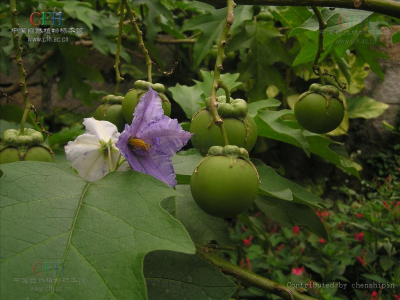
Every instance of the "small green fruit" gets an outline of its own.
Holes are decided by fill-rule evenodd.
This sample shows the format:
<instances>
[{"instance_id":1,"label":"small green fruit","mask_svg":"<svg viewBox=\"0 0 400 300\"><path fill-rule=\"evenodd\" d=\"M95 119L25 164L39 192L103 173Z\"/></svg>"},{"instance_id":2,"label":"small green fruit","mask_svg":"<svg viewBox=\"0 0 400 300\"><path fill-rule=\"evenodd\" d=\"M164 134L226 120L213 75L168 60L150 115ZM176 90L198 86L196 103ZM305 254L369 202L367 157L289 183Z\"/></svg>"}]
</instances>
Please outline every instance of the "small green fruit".
<instances>
[{"instance_id":1,"label":"small green fruit","mask_svg":"<svg viewBox=\"0 0 400 300\"><path fill-rule=\"evenodd\" d=\"M0 145L0 164L21 161L35 161L54 162L54 156L52 151L49 146L43 143L43 137L41 133L33 129L25 128L23 136L22 134L21 136L19 130L9 129L4 132L2 138L2 142Z\"/></svg>"},{"instance_id":2,"label":"small green fruit","mask_svg":"<svg viewBox=\"0 0 400 300\"><path fill-rule=\"evenodd\" d=\"M148 90L149 86L151 86L153 90L157 92L161 100L162 107L166 116L170 116L171 112L171 103L165 95L165 87L161 84L157 83L153 84L142 80L139 80L134 83L134 88L129 91L125 96L122 102L122 114L127 124L131 124L133 119L133 114L137 105L140 100Z\"/></svg>"},{"instance_id":3,"label":"small green fruit","mask_svg":"<svg viewBox=\"0 0 400 300\"><path fill-rule=\"evenodd\" d=\"M320 134L331 132L339 126L343 120L344 116L344 106L342 101L339 97L339 92L335 86L323 86L319 84L314 84L310 87L309 91L301 95L295 105L294 110L295 116L299 124L308 131Z\"/></svg>"},{"instance_id":4,"label":"small green fruit","mask_svg":"<svg viewBox=\"0 0 400 300\"><path fill-rule=\"evenodd\" d=\"M191 140L193 145L202 155L206 155L210 146L224 146L224 141L219 127L213 123L213 118L208 110L201 110L193 119L190 128L190 132L194 134ZM253 119L247 113L244 119L248 126L248 132L246 129L246 125L243 120L235 118L224 118L224 127L230 144L245 148L249 153L255 145L257 138L257 126Z\"/></svg>"},{"instance_id":5,"label":"small green fruit","mask_svg":"<svg viewBox=\"0 0 400 300\"><path fill-rule=\"evenodd\" d=\"M257 174L254 168L247 162L239 158L232 165L232 157L222 156L209 156L202 161L191 176L190 188L194 199L201 209L213 216L224 218L233 217L247 210L252 204L257 196L259 183Z\"/></svg>"}]
</instances>

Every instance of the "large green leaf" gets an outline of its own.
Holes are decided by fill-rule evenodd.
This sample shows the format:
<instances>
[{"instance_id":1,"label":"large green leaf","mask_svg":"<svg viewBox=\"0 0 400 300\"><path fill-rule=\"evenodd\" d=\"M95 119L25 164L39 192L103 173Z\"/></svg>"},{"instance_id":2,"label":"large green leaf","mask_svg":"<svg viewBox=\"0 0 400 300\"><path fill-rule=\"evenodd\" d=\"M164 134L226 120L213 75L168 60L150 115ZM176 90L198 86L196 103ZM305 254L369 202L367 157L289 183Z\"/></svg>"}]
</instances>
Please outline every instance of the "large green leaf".
<instances>
[{"instance_id":1,"label":"large green leaf","mask_svg":"<svg viewBox=\"0 0 400 300\"><path fill-rule=\"evenodd\" d=\"M296 7L290 6L286 7L278 6L272 10L272 13L276 19L280 21L282 24L290 29L295 29L293 28L299 27L308 19L309 19L312 14L307 7ZM302 35L296 35L296 38L301 42L299 43L304 44L306 38Z\"/></svg>"},{"instance_id":2,"label":"large green leaf","mask_svg":"<svg viewBox=\"0 0 400 300\"><path fill-rule=\"evenodd\" d=\"M143 259L148 252L156 250L169 250L193 254L195 250L189 235L182 225L168 213L160 207L161 200L167 197L175 196L176 192L165 184L151 176L132 171L126 172L115 172L96 182L90 183L79 177L69 167L59 164L35 162L20 162L2 165L1 194L1 299L25 299L28 294L30 299L126 299L147 300L145 281L143 274ZM46 266L48 274L44 273Z\"/></svg>"},{"instance_id":3,"label":"large green leaf","mask_svg":"<svg viewBox=\"0 0 400 300\"><path fill-rule=\"evenodd\" d=\"M176 177L178 184L189 184L191 176L195 169L197 165L203 157L196 149L193 148L187 151L179 151L176 155L172 157L172 160Z\"/></svg>"},{"instance_id":4,"label":"large green leaf","mask_svg":"<svg viewBox=\"0 0 400 300\"><path fill-rule=\"evenodd\" d=\"M327 231L320 219L316 214L309 206L297 203L290 202L281 200L276 198L265 196L260 196L256 199L255 203L259 208L263 212L271 219L283 225L288 226L297 226L304 227L310 231L323 238L328 239Z\"/></svg>"},{"instance_id":5,"label":"large green leaf","mask_svg":"<svg viewBox=\"0 0 400 300\"><path fill-rule=\"evenodd\" d=\"M199 81L195 80L196 85L189 87L178 84L174 87L169 88L173 96L173 99L181 106L185 113L188 119L191 119L193 116L200 108L205 106L205 99L210 96L211 91L214 72L208 72L202 70L201 74L203 78L203 81ZM240 85L242 83L236 81L240 75L236 73L232 74L227 73L221 75L221 78L230 91L232 90ZM217 91L217 96L220 96L226 94L222 88Z\"/></svg>"},{"instance_id":6,"label":"large green leaf","mask_svg":"<svg viewBox=\"0 0 400 300\"><path fill-rule=\"evenodd\" d=\"M226 300L234 293L237 287L231 280L205 261L196 255L191 255L167 251L157 251L148 254L145 258L144 265L144 272L148 289L149 300Z\"/></svg>"},{"instance_id":7,"label":"large green leaf","mask_svg":"<svg viewBox=\"0 0 400 300\"><path fill-rule=\"evenodd\" d=\"M277 174L275 170L270 167L266 165L261 161L257 159L253 160L253 161L258 171L260 178L261 184L259 188L259 194L277 198L284 200L316 207L319 208L326 208L330 206L324 202L325 201L309 191L297 184L292 182Z\"/></svg>"},{"instance_id":8,"label":"large green leaf","mask_svg":"<svg viewBox=\"0 0 400 300\"><path fill-rule=\"evenodd\" d=\"M266 90L269 85L275 85L281 92L286 93L286 84L281 75L272 65L277 62L282 62L288 65L292 64L291 57L283 44L277 39L282 36L272 21L268 22L260 21L256 22L252 21L247 21L242 31L233 37L232 41L228 45L228 51L233 51L248 48L251 50L249 55L238 65L238 70L242 76L238 79L244 81L252 78L253 82L251 88L248 90L247 95L251 102L266 98Z\"/></svg>"},{"instance_id":9,"label":"large green leaf","mask_svg":"<svg viewBox=\"0 0 400 300\"><path fill-rule=\"evenodd\" d=\"M144 23L146 26L146 35L149 40L154 40L157 34L157 32L161 31L160 20L160 16L162 16L168 20L173 20L172 12L164 6L163 2L158 0L137 0L133 1L133 5L145 4L148 8ZM170 26L174 26L175 22L169 22Z\"/></svg>"},{"instance_id":10,"label":"large green leaf","mask_svg":"<svg viewBox=\"0 0 400 300\"><path fill-rule=\"evenodd\" d=\"M194 114L203 106L204 106L202 96L202 91L200 87L196 85L191 87L178 84L174 87L169 88L169 90L172 94L173 100L179 104L185 113L186 117L190 120Z\"/></svg>"},{"instance_id":11,"label":"large green leaf","mask_svg":"<svg viewBox=\"0 0 400 300\"><path fill-rule=\"evenodd\" d=\"M56 68L61 71L61 77L58 83L58 91L61 98L64 98L69 89L72 89L72 94L81 100L85 105L92 105L92 97L90 93L92 87L84 81L87 80L100 82L104 81L100 72L95 68L90 66L77 63L78 60L88 55L88 51L82 46L76 46L64 43L59 43L58 45L60 52L51 59L52 68L50 65L49 72L53 73L57 72Z\"/></svg>"},{"instance_id":12,"label":"large green leaf","mask_svg":"<svg viewBox=\"0 0 400 300\"><path fill-rule=\"evenodd\" d=\"M266 100L262 100L248 104L248 114L253 118L257 115L258 111L262 109L274 107L278 107L282 104L281 103L279 100L273 99L270 99Z\"/></svg>"},{"instance_id":13,"label":"large green leaf","mask_svg":"<svg viewBox=\"0 0 400 300\"><path fill-rule=\"evenodd\" d=\"M191 194L190 186L186 185L176 185L176 190L183 195L183 197L175 196L175 217L183 224L195 243L202 244L206 244L216 240L219 244L232 244L229 234L227 226L223 219L221 218L214 217L204 212L196 203Z\"/></svg>"},{"instance_id":14,"label":"large green leaf","mask_svg":"<svg viewBox=\"0 0 400 300\"><path fill-rule=\"evenodd\" d=\"M359 178L358 170L350 163L340 157L328 147L332 144L340 145L340 144L322 135L312 133L301 128L297 121L293 120L293 112L289 110L281 110L279 111L259 111L254 119L258 127L258 135L284 142L294 145L303 149L307 155L311 152L338 166L347 172ZM282 119L283 116L288 117L292 117L292 119Z\"/></svg>"},{"instance_id":15,"label":"large green leaf","mask_svg":"<svg viewBox=\"0 0 400 300\"><path fill-rule=\"evenodd\" d=\"M369 119L378 117L384 113L389 107L387 103L378 102L371 98L363 96L359 97L347 98L347 109L349 118L360 118Z\"/></svg>"},{"instance_id":16,"label":"large green leaf","mask_svg":"<svg viewBox=\"0 0 400 300\"><path fill-rule=\"evenodd\" d=\"M195 17L186 22L182 28L182 31L190 31L199 30L202 32L194 46L193 50L194 64L194 68L198 67L204 58L209 52L215 42L219 39L222 29L222 28L226 21L226 8L216 10L214 7L210 6L207 13ZM253 15L251 6L238 6L235 10L235 19L231 29L232 33L235 34L235 29L245 21L251 19Z\"/></svg>"},{"instance_id":17,"label":"large green leaf","mask_svg":"<svg viewBox=\"0 0 400 300\"><path fill-rule=\"evenodd\" d=\"M398 31L398 32L392 35L392 43L394 44L400 42L400 31Z\"/></svg>"},{"instance_id":18,"label":"large green leaf","mask_svg":"<svg viewBox=\"0 0 400 300\"><path fill-rule=\"evenodd\" d=\"M214 71L208 72L209 71L200 70L201 75L203 81L200 81L194 80L197 86L198 85L202 90L204 95L204 99L210 96L212 85L214 77ZM241 82L236 82L240 75L241 74L237 73L232 74L228 73L224 73L226 74L221 74L220 78L228 88L231 91L237 87L241 85ZM219 96L225 95L225 92L222 88L218 90L216 95Z\"/></svg>"},{"instance_id":19,"label":"large green leaf","mask_svg":"<svg viewBox=\"0 0 400 300\"><path fill-rule=\"evenodd\" d=\"M258 129L258 135L269 138L292 144L303 149L308 156L310 156L310 147L308 143L301 130L292 128L287 125L282 118L283 116L294 115L294 111L285 109L278 111L259 111L254 119L257 125Z\"/></svg>"},{"instance_id":20,"label":"large green leaf","mask_svg":"<svg viewBox=\"0 0 400 300\"><path fill-rule=\"evenodd\" d=\"M93 29L93 24L100 28L103 28L101 20L104 17L100 13L93 9L91 4L86 2L72 1L66 1L61 3L64 5L62 9L72 17L78 19L87 25L91 32Z\"/></svg>"}]
</instances>

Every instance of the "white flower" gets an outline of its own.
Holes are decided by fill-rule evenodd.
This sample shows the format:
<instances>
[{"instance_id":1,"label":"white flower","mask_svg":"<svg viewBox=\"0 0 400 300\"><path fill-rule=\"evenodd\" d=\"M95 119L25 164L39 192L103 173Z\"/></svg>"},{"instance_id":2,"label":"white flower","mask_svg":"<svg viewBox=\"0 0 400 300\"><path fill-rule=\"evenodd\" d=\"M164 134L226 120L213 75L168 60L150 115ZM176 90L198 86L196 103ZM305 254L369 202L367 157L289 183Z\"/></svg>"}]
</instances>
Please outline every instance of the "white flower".
<instances>
[{"instance_id":1,"label":"white flower","mask_svg":"<svg viewBox=\"0 0 400 300\"><path fill-rule=\"evenodd\" d=\"M87 132L77 137L75 141L71 141L65 147L66 156L68 160L72 161L72 165L78 172L80 176L91 182L98 180L105 176L115 166L119 156L119 149L115 146L120 134L115 125L107 121L99 121L93 118L86 118L83 123ZM126 163L119 170L126 168Z\"/></svg>"}]
</instances>

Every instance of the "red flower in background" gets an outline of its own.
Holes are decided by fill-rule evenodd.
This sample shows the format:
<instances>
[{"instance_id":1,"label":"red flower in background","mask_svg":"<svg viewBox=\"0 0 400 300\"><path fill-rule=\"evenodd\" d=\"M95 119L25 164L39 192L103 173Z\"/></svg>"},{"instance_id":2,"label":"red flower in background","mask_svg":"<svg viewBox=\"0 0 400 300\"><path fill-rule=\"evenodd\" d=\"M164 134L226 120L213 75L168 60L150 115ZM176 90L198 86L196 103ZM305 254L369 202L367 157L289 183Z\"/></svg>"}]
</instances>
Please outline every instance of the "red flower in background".
<instances>
[{"instance_id":1,"label":"red flower in background","mask_svg":"<svg viewBox=\"0 0 400 300\"><path fill-rule=\"evenodd\" d=\"M292 269L292 273L290 273L296 275L301 276L304 271L305 273L305 269L303 265L302 268L294 268Z\"/></svg>"},{"instance_id":2,"label":"red flower in background","mask_svg":"<svg viewBox=\"0 0 400 300\"><path fill-rule=\"evenodd\" d=\"M390 207L389 206L385 200L382 201L382 202L385 207L386 207L388 211L390 211Z\"/></svg>"},{"instance_id":3,"label":"red flower in background","mask_svg":"<svg viewBox=\"0 0 400 300\"><path fill-rule=\"evenodd\" d=\"M275 252L276 255L283 249L285 245L283 244L281 244Z\"/></svg>"},{"instance_id":4,"label":"red flower in background","mask_svg":"<svg viewBox=\"0 0 400 300\"><path fill-rule=\"evenodd\" d=\"M371 300L376 300L378 296L378 292L374 291L371 295Z\"/></svg>"},{"instance_id":5,"label":"red flower in background","mask_svg":"<svg viewBox=\"0 0 400 300\"><path fill-rule=\"evenodd\" d=\"M398 295L393 295L393 296L396 300L400 300L400 294Z\"/></svg>"},{"instance_id":6,"label":"red flower in background","mask_svg":"<svg viewBox=\"0 0 400 300\"><path fill-rule=\"evenodd\" d=\"M300 227L298 226L294 226L292 230L293 232L293 234L298 235L300 231Z\"/></svg>"},{"instance_id":7,"label":"red flower in background","mask_svg":"<svg viewBox=\"0 0 400 300\"><path fill-rule=\"evenodd\" d=\"M364 259L359 256L357 256L358 261L364 266L366 266L366 261L365 263Z\"/></svg>"},{"instance_id":8,"label":"red flower in background","mask_svg":"<svg viewBox=\"0 0 400 300\"><path fill-rule=\"evenodd\" d=\"M355 235L355 239L361 242L363 241L364 234L365 233L361 232L360 233Z\"/></svg>"},{"instance_id":9,"label":"red flower in background","mask_svg":"<svg viewBox=\"0 0 400 300\"><path fill-rule=\"evenodd\" d=\"M326 241L324 239L320 238L319 239L319 243L324 244L326 244Z\"/></svg>"},{"instance_id":10,"label":"red flower in background","mask_svg":"<svg viewBox=\"0 0 400 300\"><path fill-rule=\"evenodd\" d=\"M356 214L357 218L362 218L365 216L363 214L359 213Z\"/></svg>"},{"instance_id":11,"label":"red flower in background","mask_svg":"<svg viewBox=\"0 0 400 300\"><path fill-rule=\"evenodd\" d=\"M338 223L337 229L339 229L345 224L343 220L339 225Z\"/></svg>"},{"instance_id":12,"label":"red flower in background","mask_svg":"<svg viewBox=\"0 0 400 300\"><path fill-rule=\"evenodd\" d=\"M250 239L243 239L243 244L247 247L249 247L251 244L253 239L253 235L252 235L248 238Z\"/></svg>"}]
</instances>

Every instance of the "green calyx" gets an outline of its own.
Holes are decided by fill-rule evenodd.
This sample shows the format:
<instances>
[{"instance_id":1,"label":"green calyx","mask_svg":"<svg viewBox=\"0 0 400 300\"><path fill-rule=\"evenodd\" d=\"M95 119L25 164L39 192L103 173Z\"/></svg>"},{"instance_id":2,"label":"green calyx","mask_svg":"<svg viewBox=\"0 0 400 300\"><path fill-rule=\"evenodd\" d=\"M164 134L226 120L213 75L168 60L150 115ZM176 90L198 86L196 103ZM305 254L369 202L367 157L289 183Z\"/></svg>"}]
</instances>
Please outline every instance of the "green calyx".
<instances>
[{"instance_id":1,"label":"green calyx","mask_svg":"<svg viewBox=\"0 0 400 300\"><path fill-rule=\"evenodd\" d=\"M339 91L335 86L329 85L323 85L316 83L315 83L310 86L309 91L304 93L300 95L298 101L300 101L310 94L318 94L322 96L326 99L326 112L328 115L328 111L331 99L333 98L337 100L342 104L343 108L344 108L343 100L341 98L340 100Z\"/></svg>"},{"instance_id":2,"label":"green calyx","mask_svg":"<svg viewBox=\"0 0 400 300\"><path fill-rule=\"evenodd\" d=\"M122 113L123 117L128 124L132 124L134 110L141 99L148 90L150 86L157 92L161 100L162 107L166 116L170 116L171 112L171 103L165 95L165 87L161 84L157 83L153 84L142 80L139 80L134 83L134 88L128 91L124 98L122 102Z\"/></svg>"},{"instance_id":3,"label":"green calyx","mask_svg":"<svg viewBox=\"0 0 400 300\"><path fill-rule=\"evenodd\" d=\"M101 100L101 104L108 104L110 105L117 104L121 105L124 98L125 97L112 95L106 95L108 96L104 96Z\"/></svg>"},{"instance_id":4,"label":"green calyx","mask_svg":"<svg viewBox=\"0 0 400 300\"><path fill-rule=\"evenodd\" d=\"M261 183L259 178L258 171L250 160L248 151L244 148L241 148L237 146L233 145L228 145L224 146L212 146L208 151L208 152L207 156L200 161L195 170L196 173L199 167L203 162L211 157L219 156L223 156L227 157L231 159L230 161L229 168L231 168L236 164L237 160L237 159L241 159L245 161L252 166L255 171L257 175L258 181Z\"/></svg>"},{"instance_id":5,"label":"green calyx","mask_svg":"<svg viewBox=\"0 0 400 300\"><path fill-rule=\"evenodd\" d=\"M218 98L217 96L218 114L223 118L244 118L248 112L248 108L247 103L245 100L241 99L232 99L231 97L229 103L226 99L226 96L219 96ZM209 110L210 108L210 98L206 98L206 106Z\"/></svg>"},{"instance_id":6,"label":"green calyx","mask_svg":"<svg viewBox=\"0 0 400 300\"><path fill-rule=\"evenodd\" d=\"M24 132L25 134L21 135L19 130L10 129L5 131L2 137L2 141L0 144L0 164L5 163L26 160L31 160L53 162L54 158L53 152L49 146L43 142L43 137L41 133L33 129L29 128L25 128Z\"/></svg>"},{"instance_id":7,"label":"green calyx","mask_svg":"<svg viewBox=\"0 0 400 300\"><path fill-rule=\"evenodd\" d=\"M149 88L150 87L155 91L159 93L165 93L165 86L159 83L152 83L141 80L137 80L134 84L134 88L143 90L147 91Z\"/></svg>"}]
</instances>

